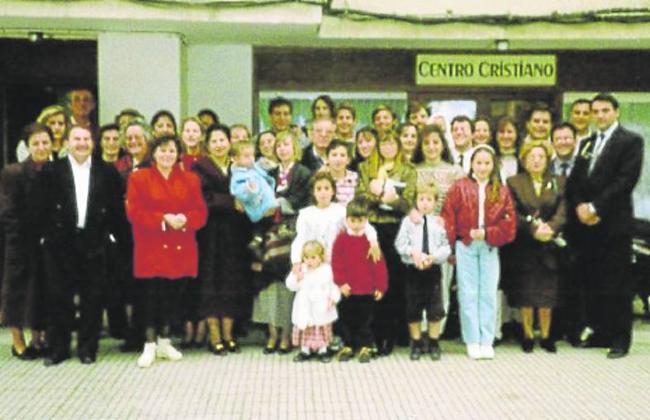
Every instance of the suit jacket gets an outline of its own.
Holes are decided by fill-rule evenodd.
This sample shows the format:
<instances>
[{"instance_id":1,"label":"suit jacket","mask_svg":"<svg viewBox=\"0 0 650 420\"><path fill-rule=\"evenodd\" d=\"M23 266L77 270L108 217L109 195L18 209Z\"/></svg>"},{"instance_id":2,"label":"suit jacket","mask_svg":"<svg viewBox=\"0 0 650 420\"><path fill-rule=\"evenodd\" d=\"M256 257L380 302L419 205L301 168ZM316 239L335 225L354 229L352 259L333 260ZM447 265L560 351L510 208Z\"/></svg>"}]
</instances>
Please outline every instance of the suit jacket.
<instances>
[{"instance_id":1,"label":"suit jacket","mask_svg":"<svg viewBox=\"0 0 650 420\"><path fill-rule=\"evenodd\" d=\"M104 250L111 234L119 240L123 237L122 230L125 217L123 198L124 194L120 176L115 167L104 162L100 159L93 158L90 171L89 192L86 219L84 233L86 252L89 256ZM45 242L50 250L64 253L73 242L77 228L77 211L74 180L71 165L68 158L63 158L46 164L40 174L40 178L44 191L42 203L39 207L45 224L44 232Z\"/></svg>"},{"instance_id":2,"label":"suit jacket","mask_svg":"<svg viewBox=\"0 0 650 420\"><path fill-rule=\"evenodd\" d=\"M630 131L619 125L614 131L602 151L595 165L591 174L589 174L589 167L596 141L596 133L582 143L580 151L576 157L575 165L567 182L567 197L569 205L568 213L576 234L586 230L597 231L608 236L617 235L624 235L628 236L632 227L633 217L632 192L640 176L643 156L643 139L637 134ZM592 202L601 221L593 227L587 227L579 222L575 213L575 209L578 204L585 202Z\"/></svg>"},{"instance_id":3,"label":"suit jacket","mask_svg":"<svg viewBox=\"0 0 650 420\"><path fill-rule=\"evenodd\" d=\"M292 208L296 217L300 209L309 206L312 191L311 193L309 186L312 173L307 167L300 163L296 162L291 169L289 176L288 187L281 191L276 191L276 196L279 198L285 198ZM276 180L276 186L278 185L278 181L279 167L278 167L269 171L269 175Z\"/></svg>"},{"instance_id":4,"label":"suit jacket","mask_svg":"<svg viewBox=\"0 0 650 420\"><path fill-rule=\"evenodd\" d=\"M315 155L314 146L312 143L303 150L303 154L302 159L300 163L312 172L315 172L319 170L323 164L322 160Z\"/></svg>"}]
</instances>

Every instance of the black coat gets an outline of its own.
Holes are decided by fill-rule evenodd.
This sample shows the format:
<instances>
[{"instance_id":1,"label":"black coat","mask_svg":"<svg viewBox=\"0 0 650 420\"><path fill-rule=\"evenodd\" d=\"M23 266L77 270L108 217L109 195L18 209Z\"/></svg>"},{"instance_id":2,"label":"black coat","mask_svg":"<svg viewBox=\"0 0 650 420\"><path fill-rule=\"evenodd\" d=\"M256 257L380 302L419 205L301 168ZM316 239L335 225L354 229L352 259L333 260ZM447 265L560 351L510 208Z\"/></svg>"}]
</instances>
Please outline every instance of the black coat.
<instances>
[{"instance_id":1,"label":"black coat","mask_svg":"<svg viewBox=\"0 0 650 420\"><path fill-rule=\"evenodd\" d=\"M123 200L124 192L121 178L115 167L98 159L93 159L90 171L90 179L88 203L84 233L87 255L92 255L104 251L111 234L119 241L124 237L123 231L126 219ZM40 180L44 192L40 207L42 219L44 223L44 234L46 246L56 254L65 255L65 250L73 241L76 230L77 220L77 210L72 169L68 157L47 163L40 173Z\"/></svg>"},{"instance_id":2,"label":"black coat","mask_svg":"<svg viewBox=\"0 0 650 420\"><path fill-rule=\"evenodd\" d=\"M43 312L45 289L42 271L42 258L40 240L43 220L39 216L37 204L43 193L39 187L37 166L29 158L26 162L9 165L3 170L0 180L0 220L2 224L5 244L3 275L3 308L7 325L20 327L29 325L37 329L43 329L45 316Z\"/></svg>"},{"instance_id":3,"label":"black coat","mask_svg":"<svg viewBox=\"0 0 650 420\"><path fill-rule=\"evenodd\" d=\"M238 318L246 314L250 308L252 300L250 262L250 257L247 245L251 239L251 223L245 214L235 209L234 200L229 191L230 177L222 172L209 157L203 157L193 164L192 170L200 176L202 192L208 209L208 219L205 227L198 232L197 237L199 245L199 278L201 285L199 315L203 317L227 317Z\"/></svg>"},{"instance_id":4,"label":"black coat","mask_svg":"<svg viewBox=\"0 0 650 420\"><path fill-rule=\"evenodd\" d=\"M581 148L576 158L575 165L567 182L567 196L569 221L572 235L582 236L589 231L597 231L602 238L614 236L629 236L633 225L633 216L632 193L639 179L642 167L643 151L643 140L639 135L628 130L619 125L610 138L601 153L592 173L587 173L596 141L596 133L582 143ZM577 220L575 209L577 205L586 202L592 202L601 220L595 227L586 227Z\"/></svg>"}]
</instances>

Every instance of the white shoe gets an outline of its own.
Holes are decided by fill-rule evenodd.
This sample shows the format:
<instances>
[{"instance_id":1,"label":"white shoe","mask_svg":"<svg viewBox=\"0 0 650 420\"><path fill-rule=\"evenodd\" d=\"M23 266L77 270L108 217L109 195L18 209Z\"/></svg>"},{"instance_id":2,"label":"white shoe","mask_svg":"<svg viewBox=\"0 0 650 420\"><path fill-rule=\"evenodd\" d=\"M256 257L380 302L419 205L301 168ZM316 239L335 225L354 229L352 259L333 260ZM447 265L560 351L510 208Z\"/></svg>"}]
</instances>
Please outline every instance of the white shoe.
<instances>
[{"instance_id":1,"label":"white shoe","mask_svg":"<svg viewBox=\"0 0 650 420\"><path fill-rule=\"evenodd\" d=\"M479 345L477 344L467 344L467 353L470 358L474 360L477 360L481 358L481 350Z\"/></svg>"},{"instance_id":2,"label":"white shoe","mask_svg":"<svg viewBox=\"0 0 650 420\"><path fill-rule=\"evenodd\" d=\"M156 343L151 342L149 343L145 343L143 352L140 356L137 361L137 365L141 368L147 368L151 366L155 360L156 356Z\"/></svg>"},{"instance_id":3,"label":"white shoe","mask_svg":"<svg viewBox=\"0 0 650 420\"><path fill-rule=\"evenodd\" d=\"M495 356L495 352L493 346L489 345L480 345L480 349L481 359L493 359Z\"/></svg>"},{"instance_id":4,"label":"white shoe","mask_svg":"<svg viewBox=\"0 0 650 420\"><path fill-rule=\"evenodd\" d=\"M169 338L159 338L157 343L156 354L157 358L166 359L172 361L177 361L182 359L183 357L182 353L173 347Z\"/></svg>"}]
</instances>

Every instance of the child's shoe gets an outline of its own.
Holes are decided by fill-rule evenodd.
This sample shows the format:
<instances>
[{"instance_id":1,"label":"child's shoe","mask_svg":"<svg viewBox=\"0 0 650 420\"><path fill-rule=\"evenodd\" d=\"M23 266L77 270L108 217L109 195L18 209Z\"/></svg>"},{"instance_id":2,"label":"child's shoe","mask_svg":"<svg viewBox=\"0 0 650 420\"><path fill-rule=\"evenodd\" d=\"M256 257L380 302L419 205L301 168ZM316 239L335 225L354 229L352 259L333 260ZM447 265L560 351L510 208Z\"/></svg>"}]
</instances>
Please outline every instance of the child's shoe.
<instances>
[{"instance_id":1,"label":"child's shoe","mask_svg":"<svg viewBox=\"0 0 650 420\"><path fill-rule=\"evenodd\" d=\"M263 257L263 237L260 235L255 235L252 239L247 246L256 260L261 261Z\"/></svg>"},{"instance_id":2,"label":"child's shoe","mask_svg":"<svg viewBox=\"0 0 650 420\"><path fill-rule=\"evenodd\" d=\"M411 346L410 359L410 360L414 361L419 360L422 353L422 340L412 340Z\"/></svg>"},{"instance_id":3,"label":"child's shoe","mask_svg":"<svg viewBox=\"0 0 650 420\"><path fill-rule=\"evenodd\" d=\"M141 368L147 368L151 366L155 360L156 356L156 343L153 342L149 343L145 343L143 352L140 356L137 361L137 365Z\"/></svg>"},{"instance_id":4,"label":"child's shoe","mask_svg":"<svg viewBox=\"0 0 650 420\"><path fill-rule=\"evenodd\" d=\"M362 363L369 363L372 357L372 352L370 348L368 347L362 347L359 353L359 362Z\"/></svg>"},{"instance_id":5,"label":"child's shoe","mask_svg":"<svg viewBox=\"0 0 650 420\"><path fill-rule=\"evenodd\" d=\"M441 359L441 350L439 345L438 340L431 340L429 346L429 350L430 356L433 361L437 361Z\"/></svg>"},{"instance_id":6,"label":"child's shoe","mask_svg":"<svg viewBox=\"0 0 650 420\"><path fill-rule=\"evenodd\" d=\"M303 353L301 350L293 359L294 362L303 362L309 360L311 357L311 355L307 353Z\"/></svg>"},{"instance_id":7,"label":"child's shoe","mask_svg":"<svg viewBox=\"0 0 650 420\"><path fill-rule=\"evenodd\" d=\"M173 361L177 361L182 359L183 357L182 353L180 352L171 345L171 340L168 338L158 338L156 349L156 357Z\"/></svg>"},{"instance_id":8,"label":"child's shoe","mask_svg":"<svg viewBox=\"0 0 650 420\"><path fill-rule=\"evenodd\" d=\"M318 356L318 360L322 363L330 363L332 359L329 353L327 352L323 353L319 353Z\"/></svg>"},{"instance_id":9,"label":"child's shoe","mask_svg":"<svg viewBox=\"0 0 650 420\"><path fill-rule=\"evenodd\" d=\"M466 346L468 355L471 359L476 360L482 358L482 353L479 344L467 344Z\"/></svg>"},{"instance_id":10,"label":"child's shoe","mask_svg":"<svg viewBox=\"0 0 650 420\"><path fill-rule=\"evenodd\" d=\"M480 358L483 359L492 359L495 357L495 353L494 349L492 345L489 345L485 344L487 345L480 345Z\"/></svg>"},{"instance_id":11,"label":"child's shoe","mask_svg":"<svg viewBox=\"0 0 650 420\"><path fill-rule=\"evenodd\" d=\"M346 362L353 358L354 354L354 353L351 347L345 346L338 352L337 357L338 361L341 362Z\"/></svg>"}]
</instances>

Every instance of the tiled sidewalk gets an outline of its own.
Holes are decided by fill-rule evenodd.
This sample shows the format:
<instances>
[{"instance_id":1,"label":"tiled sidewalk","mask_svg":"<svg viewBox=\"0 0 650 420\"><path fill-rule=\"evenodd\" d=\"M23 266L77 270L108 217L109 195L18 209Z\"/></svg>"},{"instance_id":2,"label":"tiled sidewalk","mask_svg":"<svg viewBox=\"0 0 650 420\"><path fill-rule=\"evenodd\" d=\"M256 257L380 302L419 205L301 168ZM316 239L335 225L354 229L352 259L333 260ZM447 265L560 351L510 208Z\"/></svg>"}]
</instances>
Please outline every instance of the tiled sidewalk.
<instances>
[{"instance_id":1,"label":"tiled sidewalk","mask_svg":"<svg viewBox=\"0 0 650 420\"><path fill-rule=\"evenodd\" d=\"M603 349L576 350L560 342L558 355L550 355L537 348L533 354L525 355L513 344L498 347L496 360L475 362L467 358L459 342L443 342L443 360L434 363L426 358L411 363L406 349L399 349L394 355L363 365L356 362L323 364L315 361L298 364L291 361L292 356L262 355L260 347L244 347L242 354L220 357L198 350L188 352L181 362L158 362L148 370L137 369L135 362L137 355L119 353L117 340L102 340L98 362L90 366L81 365L76 358L56 367L44 368L41 361L23 362L10 358L10 338L7 329L0 330L0 419L311 419L528 419L647 419L649 415L648 394L650 387L650 324L637 321L633 348L629 356L620 360L606 360Z\"/></svg>"}]
</instances>

